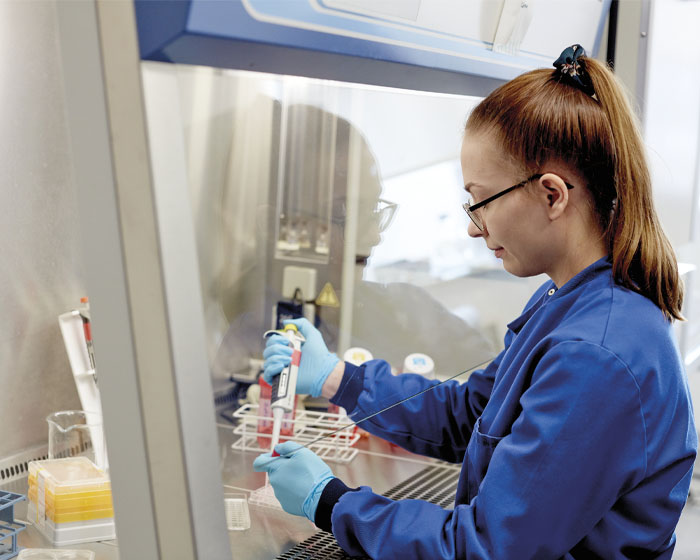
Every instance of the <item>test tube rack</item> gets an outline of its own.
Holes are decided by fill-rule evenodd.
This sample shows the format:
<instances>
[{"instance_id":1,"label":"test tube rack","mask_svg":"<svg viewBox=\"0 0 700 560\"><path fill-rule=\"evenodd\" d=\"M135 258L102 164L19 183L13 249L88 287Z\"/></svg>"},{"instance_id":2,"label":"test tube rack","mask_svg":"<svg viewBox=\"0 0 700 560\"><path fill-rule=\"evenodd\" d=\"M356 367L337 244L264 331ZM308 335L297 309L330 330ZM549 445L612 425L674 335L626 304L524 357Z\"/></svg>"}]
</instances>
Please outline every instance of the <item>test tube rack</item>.
<instances>
[{"instance_id":1,"label":"test tube rack","mask_svg":"<svg viewBox=\"0 0 700 560\"><path fill-rule=\"evenodd\" d=\"M248 501L251 504L264 507L281 510L283 509L281 505L275 496L273 487L269 483L251 492Z\"/></svg>"},{"instance_id":2,"label":"test tube rack","mask_svg":"<svg viewBox=\"0 0 700 560\"><path fill-rule=\"evenodd\" d=\"M0 491L0 560L5 560L15 557L19 552L17 542L17 534L26 528L26 524L15 521L14 514L14 505L27 498L23 495L10 492Z\"/></svg>"},{"instance_id":3,"label":"test tube rack","mask_svg":"<svg viewBox=\"0 0 700 560\"><path fill-rule=\"evenodd\" d=\"M293 423L293 440L302 445L310 444L309 448L324 460L341 464L346 464L352 461L359 451L353 447L360 438L351 420L344 414L303 410L297 410L294 419L289 421ZM260 453L269 451L269 443L267 448L260 445L260 440L270 442L271 434L258 431L258 421L268 419L258 415L258 404L247 403L233 413L233 417L238 421L238 425L234 428L233 433L240 436L232 445L233 449Z\"/></svg>"}]
</instances>

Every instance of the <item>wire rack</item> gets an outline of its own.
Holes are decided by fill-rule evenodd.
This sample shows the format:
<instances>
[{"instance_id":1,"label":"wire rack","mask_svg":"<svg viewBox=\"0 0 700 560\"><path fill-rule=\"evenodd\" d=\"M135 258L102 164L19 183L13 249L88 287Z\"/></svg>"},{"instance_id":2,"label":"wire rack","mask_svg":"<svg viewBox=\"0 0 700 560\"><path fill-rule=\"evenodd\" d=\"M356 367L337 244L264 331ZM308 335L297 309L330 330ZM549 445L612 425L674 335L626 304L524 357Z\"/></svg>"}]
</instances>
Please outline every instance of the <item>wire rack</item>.
<instances>
[{"instance_id":1,"label":"wire rack","mask_svg":"<svg viewBox=\"0 0 700 560\"><path fill-rule=\"evenodd\" d=\"M291 439L303 445L311 443L308 447L324 460L342 464L346 464L352 461L359 451L353 447L360 437L350 419L344 414L303 410L298 410L293 420L288 421L292 435L284 436L280 439ZM234 428L233 433L240 436L232 445L232 449L247 451L262 452L269 451L272 433L259 431L259 426L264 423L269 423L272 419L258 415L258 404L245 404L233 413L233 417L238 420L238 425Z\"/></svg>"},{"instance_id":2,"label":"wire rack","mask_svg":"<svg viewBox=\"0 0 700 560\"><path fill-rule=\"evenodd\" d=\"M453 507L461 466L448 464L437 464L425 468L388 491L384 495L395 500L406 499L422 499L446 508ZM319 531L290 550L277 557L277 560L342 560L351 559L338 545L333 535L323 531Z\"/></svg>"},{"instance_id":3,"label":"wire rack","mask_svg":"<svg viewBox=\"0 0 700 560\"><path fill-rule=\"evenodd\" d=\"M252 491L248 499L249 504L276 509L283 510L281 505L274 495L274 490L272 486L268 484Z\"/></svg>"},{"instance_id":4,"label":"wire rack","mask_svg":"<svg viewBox=\"0 0 700 560\"><path fill-rule=\"evenodd\" d=\"M386 497L394 500L409 499L424 500L448 509L453 508L459 477L461 470L461 465L445 464L439 464L425 468L383 494Z\"/></svg>"}]
</instances>

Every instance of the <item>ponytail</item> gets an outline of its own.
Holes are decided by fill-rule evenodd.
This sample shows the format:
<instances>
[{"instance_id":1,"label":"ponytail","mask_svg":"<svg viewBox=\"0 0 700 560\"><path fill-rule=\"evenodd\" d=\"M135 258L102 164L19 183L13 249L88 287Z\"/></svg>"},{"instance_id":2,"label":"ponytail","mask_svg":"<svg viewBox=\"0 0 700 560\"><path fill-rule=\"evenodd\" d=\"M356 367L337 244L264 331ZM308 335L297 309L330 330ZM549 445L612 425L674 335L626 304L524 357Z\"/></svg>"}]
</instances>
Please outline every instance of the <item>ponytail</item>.
<instances>
[{"instance_id":1,"label":"ponytail","mask_svg":"<svg viewBox=\"0 0 700 560\"><path fill-rule=\"evenodd\" d=\"M646 160L644 145L637 121L627 97L613 74L606 66L594 59L586 59L586 67L602 109L606 115L612 131L615 160L615 180L616 206L605 234L612 260L614 276L621 284L646 296L659 306L667 317L682 320L683 286L679 278L677 262L671 244L663 231L653 205L651 178Z\"/></svg>"},{"instance_id":2,"label":"ponytail","mask_svg":"<svg viewBox=\"0 0 700 560\"><path fill-rule=\"evenodd\" d=\"M610 70L603 64L593 59L582 56L576 59L583 64L594 93L588 88L574 87L549 69L539 69L528 72L499 87L478 104L467 120L466 129L475 132L488 132L494 134L509 155L534 173L549 160L560 160L578 170L585 178L608 252L616 282L645 296L657 305L669 320L682 319L683 289L674 252L661 227L653 205L651 181L642 138L635 115L623 90Z\"/></svg>"}]
</instances>

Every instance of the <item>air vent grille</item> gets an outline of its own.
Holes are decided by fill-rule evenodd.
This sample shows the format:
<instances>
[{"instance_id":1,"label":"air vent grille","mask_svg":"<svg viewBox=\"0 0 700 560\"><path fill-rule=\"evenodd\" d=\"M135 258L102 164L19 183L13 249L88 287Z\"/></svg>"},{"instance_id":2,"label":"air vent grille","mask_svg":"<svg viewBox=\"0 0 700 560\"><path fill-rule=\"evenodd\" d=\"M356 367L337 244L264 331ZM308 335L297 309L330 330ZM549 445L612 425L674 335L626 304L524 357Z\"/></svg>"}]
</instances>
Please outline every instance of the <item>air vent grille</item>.
<instances>
[{"instance_id":1,"label":"air vent grille","mask_svg":"<svg viewBox=\"0 0 700 560\"><path fill-rule=\"evenodd\" d=\"M446 508L453 508L460 470L460 466L444 464L436 464L425 468L388 491L384 495L389 498L397 500L406 499L419 499L431 502ZM330 533L319 531L284 554L278 556L278 560L330 560L351 559L337 544L334 537Z\"/></svg>"},{"instance_id":2,"label":"air vent grille","mask_svg":"<svg viewBox=\"0 0 700 560\"><path fill-rule=\"evenodd\" d=\"M2 485L24 479L28 476L28 464L30 461L43 460L47 459L48 454L47 445L44 444L24 451L12 456L6 458L0 459L0 485Z\"/></svg>"}]
</instances>

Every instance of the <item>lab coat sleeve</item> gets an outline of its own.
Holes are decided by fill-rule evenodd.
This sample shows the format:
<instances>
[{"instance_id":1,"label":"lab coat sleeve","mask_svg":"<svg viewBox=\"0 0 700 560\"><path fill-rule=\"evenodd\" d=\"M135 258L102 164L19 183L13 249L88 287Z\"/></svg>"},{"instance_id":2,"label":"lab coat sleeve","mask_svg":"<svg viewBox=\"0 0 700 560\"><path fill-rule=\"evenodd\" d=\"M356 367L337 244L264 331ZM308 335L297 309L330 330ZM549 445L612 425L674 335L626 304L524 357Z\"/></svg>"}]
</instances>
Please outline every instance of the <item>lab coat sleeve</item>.
<instances>
[{"instance_id":1,"label":"lab coat sleeve","mask_svg":"<svg viewBox=\"0 0 700 560\"><path fill-rule=\"evenodd\" d=\"M500 354L484 369L473 372L466 383L461 384L456 380L445 383L359 424L364 429L413 452L453 462L461 462L474 425L487 402L493 386L494 376L500 360ZM353 420L357 421L439 383L414 374L391 375L389 363L381 360L372 360L359 367L346 363L346 370L340 387L331 402L345 408Z\"/></svg>"},{"instance_id":2,"label":"lab coat sleeve","mask_svg":"<svg viewBox=\"0 0 700 560\"><path fill-rule=\"evenodd\" d=\"M510 432L502 438L489 435L489 427L479 425L469 445L463 468L480 482L477 492L469 503L458 503L452 512L424 501L408 500L394 501L378 495L366 487L341 493L333 507L324 506L331 514L332 531L341 547L351 555L365 554L375 559L392 558L545 559L562 557L580 541L622 495L642 480L646 467L645 425L639 388L633 375L617 357L600 346L582 342L564 342L544 353L532 374L532 381L521 397L522 410L512 424Z\"/></svg>"}]
</instances>

